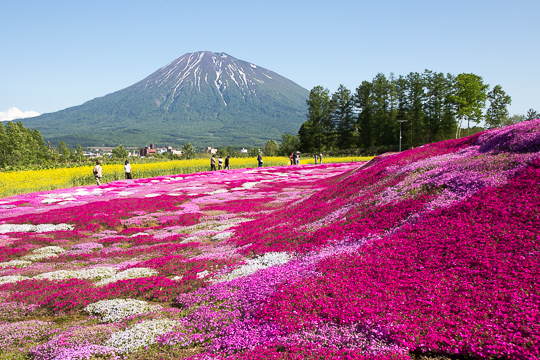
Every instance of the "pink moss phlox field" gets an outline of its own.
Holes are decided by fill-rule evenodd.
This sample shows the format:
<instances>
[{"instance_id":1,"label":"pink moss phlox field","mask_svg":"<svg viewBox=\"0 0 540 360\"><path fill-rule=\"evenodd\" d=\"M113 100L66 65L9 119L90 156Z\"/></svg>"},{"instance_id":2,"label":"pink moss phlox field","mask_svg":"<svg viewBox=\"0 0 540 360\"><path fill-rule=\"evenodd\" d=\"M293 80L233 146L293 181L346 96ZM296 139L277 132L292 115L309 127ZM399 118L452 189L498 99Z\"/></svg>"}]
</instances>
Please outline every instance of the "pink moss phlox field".
<instances>
[{"instance_id":1,"label":"pink moss phlox field","mask_svg":"<svg viewBox=\"0 0 540 360\"><path fill-rule=\"evenodd\" d=\"M119 358L140 348L142 359L145 348L195 348L204 351L191 359L323 359L404 360L421 353L476 359L539 359L540 346L540 120L533 120L464 138L431 144L396 154L384 154L364 164L324 164L221 171L117 181L98 187L94 186L20 195L6 200L7 206L0 207L0 353L37 359ZM114 319L103 320L87 306L107 306ZM73 323L47 322L55 316L80 316Z\"/></svg>"}]
</instances>

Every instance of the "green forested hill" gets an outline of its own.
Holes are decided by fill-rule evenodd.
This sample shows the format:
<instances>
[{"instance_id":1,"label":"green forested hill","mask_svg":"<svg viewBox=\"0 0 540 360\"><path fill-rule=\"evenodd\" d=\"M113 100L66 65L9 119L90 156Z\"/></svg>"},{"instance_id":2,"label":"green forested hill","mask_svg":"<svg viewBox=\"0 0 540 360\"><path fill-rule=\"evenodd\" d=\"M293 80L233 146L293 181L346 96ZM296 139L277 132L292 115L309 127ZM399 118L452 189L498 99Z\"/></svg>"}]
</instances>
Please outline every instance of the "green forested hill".
<instances>
[{"instance_id":1,"label":"green forested hill","mask_svg":"<svg viewBox=\"0 0 540 360\"><path fill-rule=\"evenodd\" d=\"M162 145L180 145L189 142L198 147L209 146L217 147L230 145L243 146L261 145L269 139L279 140L283 133L296 133L306 118L306 102L309 92L293 82L273 72L222 53L198 52L182 56L134 85L103 97L97 98L75 107L25 120L25 126L38 129L51 144L61 140L72 146L79 144L84 146L103 145L114 146L121 143L127 146L143 146L150 143Z\"/></svg>"}]
</instances>

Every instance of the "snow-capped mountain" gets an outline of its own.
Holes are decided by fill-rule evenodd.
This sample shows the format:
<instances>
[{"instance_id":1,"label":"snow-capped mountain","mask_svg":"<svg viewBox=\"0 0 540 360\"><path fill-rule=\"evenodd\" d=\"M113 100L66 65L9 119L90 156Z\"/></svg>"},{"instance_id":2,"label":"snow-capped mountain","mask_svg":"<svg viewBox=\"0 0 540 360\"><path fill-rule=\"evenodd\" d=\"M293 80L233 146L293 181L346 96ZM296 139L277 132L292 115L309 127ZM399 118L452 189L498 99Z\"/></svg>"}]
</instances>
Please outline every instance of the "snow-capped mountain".
<instances>
[{"instance_id":1,"label":"snow-capped mountain","mask_svg":"<svg viewBox=\"0 0 540 360\"><path fill-rule=\"evenodd\" d=\"M269 139L280 139L283 133L295 134L305 119L308 91L291 81L269 70L226 54L203 51L186 54L154 72L150 76L127 88L75 107L27 120L24 125L39 129L47 140L55 141L62 140L71 145L119 144L141 146L149 143L179 145L189 141L196 146L263 145Z\"/></svg>"}]
</instances>

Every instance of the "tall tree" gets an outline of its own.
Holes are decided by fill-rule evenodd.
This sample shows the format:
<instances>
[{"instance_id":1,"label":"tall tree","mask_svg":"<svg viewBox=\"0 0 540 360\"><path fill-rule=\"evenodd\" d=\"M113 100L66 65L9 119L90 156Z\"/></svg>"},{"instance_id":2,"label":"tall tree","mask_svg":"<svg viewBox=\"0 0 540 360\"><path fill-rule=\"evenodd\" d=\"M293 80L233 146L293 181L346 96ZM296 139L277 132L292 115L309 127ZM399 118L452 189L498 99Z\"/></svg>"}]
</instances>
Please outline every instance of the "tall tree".
<instances>
[{"instance_id":1,"label":"tall tree","mask_svg":"<svg viewBox=\"0 0 540 360\"><path fill-rule=\"evenodd\" d=\"M278 153L281 155L288 156L292 154L293 152L298 150L299 146L299 141L297 137L293 135L289 134L283 134L282 137L282 141Z\"/></svg>"},{"instance_id":2,"label":"tall tree","mask_svg":"<svg viewBox=\"0 0 540 360\"><path fill-rule=\"evenodd\" d=\"M297 150L308 153L317 152L319 147L320 141L320 134L315 130L312 122L308 120L301 125L297 135L298 145Z\"/></svg>"},{"instance_id":3,"label":"tall tree","mask_svg":"<svg viewBox=\"0 0 540 360\"><path fill-rule=\"evenodd\" d=\"M79 143L76 150L76 157L77 161L81 162L84 158L84 152L81 145Z\"/></svg>"},{"instance_id":4,"label":"tall tree","mask_svg":"<svg viewBox=\"0 0 540 360\"><path fill-rule=\"evenodd\" d=\"M500 85L496 85L488 94L487 97L490 103L490 105L487 111L485 120L488 127L490 128L494 128L502 126L506 121L509 115L508 111L507 106L511 104L511 97L505 93Z\"/></svg>"},{"instance_id":5,"label":"tall tree","mask_svg":"<svg viewBox=\"0 0 540 360\"><path fill-rule=\"evenodd\" d=\"M482 113L487 97L487 92L489 85L483 83L483 79L479 75L463 73L456 76L454 86L456 91L454 96L457 107L457 116L459 120L456 133L456 137L457 139L460 135L463 119L467 118L467 128L469 134L470 122L479 123L482 118Z\"/></svg>"},{"instance_id":6,"label":"tall tree","mask_svg":"<svg viewBox=\"0 0 540 360\"><path fill-rule=\"evenodd\" d=\"M424 119L425 115L424 110L424 102L425 98L424 85L424 80L421 74L416 72L412 72L407 75L407 117L410 134L410 146L417 146L425 143L424 128Z\"/></svg>"},{"instance_id":7,"label":"tall tree","mask_svg":"<svg viewBox=\"0 0 540 360\"><path fill-rule=\"evenodd\" d=\"M424 85L426 89L424 107L425 117L424 121L426 141L430 142L444 139L439 134L443 121L445 102L450 93L447 79L443 73L437 73L429 70L425 70L423 76Z\"/></svg>"},{"instance_id":8,"label":"tall tree","mask_svg":"<svg viewBox=\"0 0 540 360\"><path fill-rule=\"evenodd\" d=\"M119 158L124 158L128 157L129 154L122 144L119 145L111 151L113 157L116 158L121 159Z\"/></svg>"},{"instance_id":9,"label":"tall tree","mask_svg":"<svg viewBox=\"0 0 540 360\"><path fill-rule=\"evenodd\" d=\"M337 140L336 138L337 146L341 149L348 149L354 147L356 134L356 127L353 110L354 102L350 91L344 85L340 85L336 93L332 94L333 110L332 117L337 130Z\"/></svg>"},{"instance_id":10,"label":"tall tree","mask_svg":"<svg viewBox=\"0 0 540 360\"><path fill-rule=\"evenodd\" d=\"M334 132L335 128L332 119L332 105L328 89L325 89L321 86L316 86L311 91L307 101L308 109L308 121L310 125L311 136L316 140L316 145L319 152L323 150L323 149L328 150L332 148L334 140Z\"/></svg>"},{"instance_id":11,"label":"tall tree","mask_svg":"<svg viewBox=\"0 0 540 360\"><path fill-rule=\"evenodd\" d=\"M268 140L263 150L264 155L267 156L276 156L279 149L279 144L274 140Z\"/></svg>"},{"instance_id":12,"label":"tall tree","mask_svg":"<svg viewBox=\"0 0 540 360\"><path fill-rule=\"evenodd\" d=\"M373 108L374 104L372 92L373 84L368 81L363 81L361 85L356 90L354 98L356 108L358 112L357 123L357 127L359 131L359 139L358 146L361 148L373 146L373 132L372 128L373 116Z\"/></svg>"},{"instance_id":13,"label":"tall tree","mask_svg":"<svg viewBox=\"0 0 540 360\"><path fill-rule=\"evenodd\" d=\"M189 143L184 144L182 148L182 158L185 159L190 159L195 158L196 154L196 152L194 148L191 143L187 142Z\"/></svg>"},{"instance_id":14,"label":"tall tree","mask_svg":"<svg viewBox=\"0 0 540 360\"><path fill-rule=\"evenodd\" d=\"M373 132L375 136L373 144L378 146L395 144L394 133L394 127L391 123L391 94L390 96L391 88L390 83L384 74L378 73L373 80L372 95L373 103L372 114L373 122L372 120Z\"/></svg>"},{"instance_id":15,"label":"tall tree","mask_svg":"<svg viewBox=\"0 0 540 360\"><path fill-rule=\"evenodd\" d=\"M532 109L529 109L526 116L526 120L531 120L540 118L540 113L531 108Z\"/></svg>"},{"instance_id":16,"label":"tall tree","mask_svg":"<svg viewBox=\"0 0 540 360\"><path fill-rule=\"evenodd\" d=\"M64 141L59 141L57 144L57 150L58 152L61 156L62 162L66 162L69 160L70 154L71 154L69 149Z\"/></svg>"}]
</instances>

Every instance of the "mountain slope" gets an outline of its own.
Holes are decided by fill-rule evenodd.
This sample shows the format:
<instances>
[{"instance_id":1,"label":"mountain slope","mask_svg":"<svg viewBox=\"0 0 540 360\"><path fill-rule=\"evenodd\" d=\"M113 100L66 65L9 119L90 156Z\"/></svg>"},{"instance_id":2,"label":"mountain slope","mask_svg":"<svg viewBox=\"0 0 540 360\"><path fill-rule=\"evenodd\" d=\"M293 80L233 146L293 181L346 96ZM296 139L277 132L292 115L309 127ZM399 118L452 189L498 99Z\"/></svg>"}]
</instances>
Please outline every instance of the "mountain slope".
<instances>
[{"instance_id":1,"label":"mountain slope","mask_svg":"<svg viewBox=\"0 0 540 360\"><path fill-rule=\"evenodd\" d=\"M310 92L293 82L271 71L224 54L205 51L186 54L158 70L143 80L127 88L68 109L26 120L25 125L40 130L46 139L54 142L62 140L71 145L79 143L85 146L101 144L115 145L119 143L136 146L151 143L180 145L188 141L197 146L262 145L267 139L280 139L282 133L296 133L305 118L305 102Z\"/></svg>"}]
</instances>

